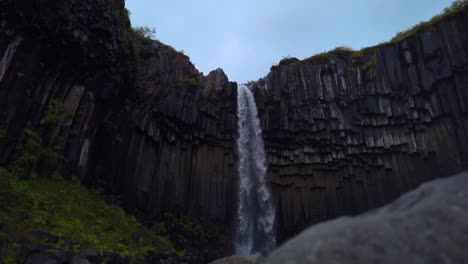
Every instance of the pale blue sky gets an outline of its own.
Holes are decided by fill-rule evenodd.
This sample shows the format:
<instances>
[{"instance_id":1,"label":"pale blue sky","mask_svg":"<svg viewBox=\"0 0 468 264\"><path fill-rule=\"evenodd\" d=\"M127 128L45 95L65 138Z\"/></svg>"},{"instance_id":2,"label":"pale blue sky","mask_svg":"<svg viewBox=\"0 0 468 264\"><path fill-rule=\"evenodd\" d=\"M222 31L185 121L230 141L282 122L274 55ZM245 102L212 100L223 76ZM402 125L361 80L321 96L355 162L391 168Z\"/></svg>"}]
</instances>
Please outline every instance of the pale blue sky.
<instances>
[{"instance_id":1,"label":"pale blue sky","mask_svg":"<svg viewBox=\"0 0 468 264\"><path fill-rule=\"evenodd\" d=\"M255 80L266 75L271 65L277 63L285 56L292 56L302 59L338 46L346 45L356 49L376 44L390 39L397 33L423 20L427 20L439 13L453 2L452 0L238 0L234 1L216 0L127 0L126 4L131 13L131 21L134 26L146 25L157 29L157 39L185 53L201 72L207 73L215 68L223 68L230 80L242 83L248 80Z\"/></svg>"}]
</instances>

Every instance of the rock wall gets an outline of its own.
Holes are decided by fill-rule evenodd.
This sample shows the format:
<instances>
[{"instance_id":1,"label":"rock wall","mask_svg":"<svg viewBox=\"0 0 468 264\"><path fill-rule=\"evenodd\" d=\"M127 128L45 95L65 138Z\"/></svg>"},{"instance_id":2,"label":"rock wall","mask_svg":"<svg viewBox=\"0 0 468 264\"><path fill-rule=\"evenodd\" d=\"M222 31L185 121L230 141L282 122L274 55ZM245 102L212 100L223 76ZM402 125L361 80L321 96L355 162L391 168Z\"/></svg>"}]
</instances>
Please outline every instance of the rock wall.
<instances>
[{"instance_id":1,"label":"rock wall","mask_svg":"<svg viewBox=\"0 0 468 264\"><path fill-rule=\"evenodd\" d=\"M104 149L100 155L108 157L101 178L110 184L115 193L120 193L125 196L124 200L153 217L165 212L171 212L179 216L186 215L200 219L217 220L223 223L230 223L235 204L234 187L236 172L235 159L236 105L237 91L235 83L230 83L223 71L219 69L211 72L205 77L195 69L186 56L159 42L144 40L142 44L139 79L145 90L144 99L133 106L130 111L114 118L117 133L121 133L112 145Z\"/></svg>"},{"instance_id":2,"label":"rock wall","mask_svg":"<svg viewBox=\"0 0 468 264\"><path fill-rule=\"evenodd\" d=\"M40 175L47 176L56 171L67 177L76 176L88 185L102 187L121 198L128 209L140 211L147 217L157 217L164 212L218 222L230 227L235 212L237 183L235 139L237 86L219 68L205 76L194 68L188 57L161 43L132 35L123 0L46 1L42 0L5 0L0 2L0 166L13 166L26 151L27 129L39 135L44 153L59 152L64 157L58 162L49 162L38 154L27 157ZM305 60L288 59L273 67L267 77L253 84L266 144L271 182L278 210L279 239L283 240L312 224L343 215L360 213L388 202L421 182L467 169L468 37L466 32L468 17L465 12L448 21L442 22L431 31L418 34L398 43L383 45L354 53L338 52Z\"/></svg>"},{"instance_id":3,"label":"rock wall","mask_svg":"<svg viewBox=\"0 0 468 264\"><path fill-rule=\"evenodd\" d=\"M46 177L56 171L67 177L76 176L88 185L104 188L121 199L129 210L140 210L145 216L156 217L167 211L179 216L192 216L196 218L230 223L234 194L232 186L235 179L234 137L236 128L236 84L229 82L222 70L218 69L204 76L195 69L188 57L161 43L143 38L132 32L124 2L120 0L78 1L6 0L0 2L0 166L14 167L27 149L27 130L39 135L41 147L45 153L56 152L64 157L58 162L47 162L41 153L28 153L27 161L34 172Z\"/></svg>"},{"instance_id":4,"label":"rock wall","mask_svg":"<svg viewBox=\"0 0 468 264\"><path fill-rule=\"evenodd\" d=\"M0 129L3 135L0 141L0 164L5 166L14 162L22 152L22 146L25 141L25 129L33 130L41 135L44 147L61 148L65 158L61 168L69 175L77 172L82 165L87 142L95 140L96 131L101 127L103 113L111 110L113 104L120 104L126 96L125 83L131 83L132 56L130 44L126 39L122 28L129 28L130 22L124 13L124 1L75 1L5 0L0 2Z\"/></svg>"},{"instance_id":5,"label":"rock wall","mask_svg":"<svg viewBox=\"0 0 468 264\"><path fill-rule=\"evenodd\" d=\"M354 53L339 50L300 61L293 58L284 60L278 65L273 67L267 76L253 84L265 138L272 188L276 197L279 216L280 239L284 239L312 224L343 215L355 214L383 205L422 182L441 176L447 176L468 169L468 121L467 117L468 103L468 11L462 13L450 20L436 25L434 30L417 34L401 42L382 45Z\"/></svg>"}]
</instances>

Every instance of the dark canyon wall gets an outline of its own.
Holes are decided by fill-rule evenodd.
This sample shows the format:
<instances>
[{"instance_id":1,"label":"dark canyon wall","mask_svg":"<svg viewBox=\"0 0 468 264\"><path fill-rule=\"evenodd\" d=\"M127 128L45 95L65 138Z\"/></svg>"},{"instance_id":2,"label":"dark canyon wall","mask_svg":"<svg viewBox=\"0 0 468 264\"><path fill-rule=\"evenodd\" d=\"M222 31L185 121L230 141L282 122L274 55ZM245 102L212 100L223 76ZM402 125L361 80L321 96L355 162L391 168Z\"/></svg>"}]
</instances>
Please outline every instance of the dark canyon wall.
<instances>
[{"instance_id":1,"label":"dark canyon wall","mask_svg":"<svg viewBox=\"0 0 468 264\"><path fill-rule=\"evenodd\" d=\"M188 57L168 46L145 38L135 33L131 28L124 2L119 0L79 1L9 1L0 2L0 159L0 165L9 167L25 176L35 172L45 177L56 171L67 177L76 176L88 185L102 187L121 198L129 209L142 211L147 217L159 216L164 212L229 223L234 211L235 161L234 154L236 123L236 84L229 82L222 70L218 69L204 76L195 69ZM34 138L34 147L29 138Z\"/></svg>"},{"instance_id":2,"label":"dark canyon wall","mask_svg":"<svg viewBox=\"0 0 468 264\"><path fill-rule=\"evenodd\" d=\"M265 137L272 188L277 200L281 238L286 238L312 224L339 216L358 213L384 204L423 182L439 176L448 176L468 168L468 32L468 16L466 11L449 21L442 22L430 31L417 34L405 40L355 52L340 49L301 61L293 58L283 60L279 65L272 67L269 75L253 84Z\"/></svg>"},{"instance_id":3,"label":"dark canyon wall","mask_svg":"<svg viewBox=\"0 0 468 264\"><path fill-rule=\"evenodd\" d=\"M85 141L96 141L96 132L103 127L103 117L109 112L123 104L131 89L133 64L131 44L125 40L125 29L130 25L125 13L123 1L39 1L5 0L0 3L0 127L2 137L0 141L0 165L14 164L24 153L23 145L26 141L25 128L39 137L41 149L34 149L23 161L26 170L39 169L40 174L48 174L61 163L60 167L69 174L81 174L82 165L80 161L85 154ZM54 151L65 156L60 163L58 159L50 166L42 166L44 159L54 155L43 155Z\"/></svg>"},{"instance_id":4,"label":"dark canyon wall","mask_svg":"<svg viewBox=\"0 0 468 264\"><path fill-rule=\"evenodd\" d=\"M131 110L113 118L117 140L109 146L102 149L100 156L107 156L106 163L101 169L97 168L105 182L111 183L114 193L120 193L135 207L153 216L166 212L229 223L235 208L234 193L236 170L234 153L236 125L236 103L237 91L235 83L230 83L223 71L219 69L211 72L205 77L197 71L186 56L175 51L170 47L154 41L143 41L139 76L144 92L144 99L131 107Z\"/></svg>"},{"instance_id":5,"label":"dark canyon wall","mask_svg":"<svg viewBox=\"0 0 468 264\"><path fill-rule=\"evenodd\" d=\"M188 57L161 43L136 36L131 29L123 0L46 1L42 0L5 0L0 2L0 163L25 176L33 172L46 177L56 171L67 177L76 176L88 185L102 187L116 195L131 209L136 209L153 218L166 211L176 215L216 221L231 226L236 204L236 108L237 88L219 68L205 76L194 68ZM431 31L415 35L406 40L355 53L338 52L301 61L289 58L272 68L269 75L253 84L266 144L272 188L278 209L280 241L309 225L341 215L358 213L385 203L422 182L442 175L450 175L467 168L468 38L468 17L465 13L443 23ZM32 137L37 144L29 144Z\"/></svg>"}]
</instances>

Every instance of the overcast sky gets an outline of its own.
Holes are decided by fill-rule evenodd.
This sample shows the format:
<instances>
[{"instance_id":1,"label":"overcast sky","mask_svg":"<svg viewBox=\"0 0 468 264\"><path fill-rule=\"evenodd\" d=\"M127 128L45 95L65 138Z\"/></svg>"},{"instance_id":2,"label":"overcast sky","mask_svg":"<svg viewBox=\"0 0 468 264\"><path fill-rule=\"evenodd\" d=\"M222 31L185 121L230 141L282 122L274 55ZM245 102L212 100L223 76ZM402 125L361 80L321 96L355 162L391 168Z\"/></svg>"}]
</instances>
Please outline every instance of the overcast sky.
<instances>
[{"instance_id":1,"label":"overcast sky","mask_svg":"<svg viewBox=\"0 0 468 264\"><path fill-rule=\"evenodd\" d=\"M255 80L266 75L271 65L277 63L285 56L292 56L302 59L321 52L345 45L357 49L389 40L397 33L423 20L427 20L439 13L453 2L452 0L237 0L233 1L217 0L127 0L126 4L131 13L132 26L148 26L157 29L157 39L187 54L199 70L205 74L217 68L223 68L230 80L243 83L249 80Z\"/></svg>"}]
</instances>

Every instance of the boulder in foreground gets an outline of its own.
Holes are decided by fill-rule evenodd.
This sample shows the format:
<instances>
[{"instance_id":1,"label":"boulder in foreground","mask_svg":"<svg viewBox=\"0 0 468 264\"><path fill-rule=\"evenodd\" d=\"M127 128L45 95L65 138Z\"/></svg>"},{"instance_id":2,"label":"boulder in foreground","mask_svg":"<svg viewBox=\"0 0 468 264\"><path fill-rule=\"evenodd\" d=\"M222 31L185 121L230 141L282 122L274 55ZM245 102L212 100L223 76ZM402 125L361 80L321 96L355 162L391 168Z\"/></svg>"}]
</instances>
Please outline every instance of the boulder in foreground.
<instances>
[{"instance_id":1,"label":"boulder in foreground","mask_svg":"<svg viewBox=\"0 0 468 264\"><path fill-rule=\"evenodd\" d=\"M344 217L311 227L276 250L270 255L266 262L270 264L337 263L459 263L468 263L468 173L466 172L447 179L436 180L422 185L417 189L404 195L394 202L384 207L356 217Z\"/></svg>"},{"instance_id":2,"label":"boulder in foreground","mask_svg":"<svg viewBox=\"0 0 468 264\"><path fill-rule=\"evenodd\" d=\"M256 255L246 256L233 256L220 259L210 263L208 264L260 264L263 258L261 255L257 254Z\"/></svg>"}]
</instances>

